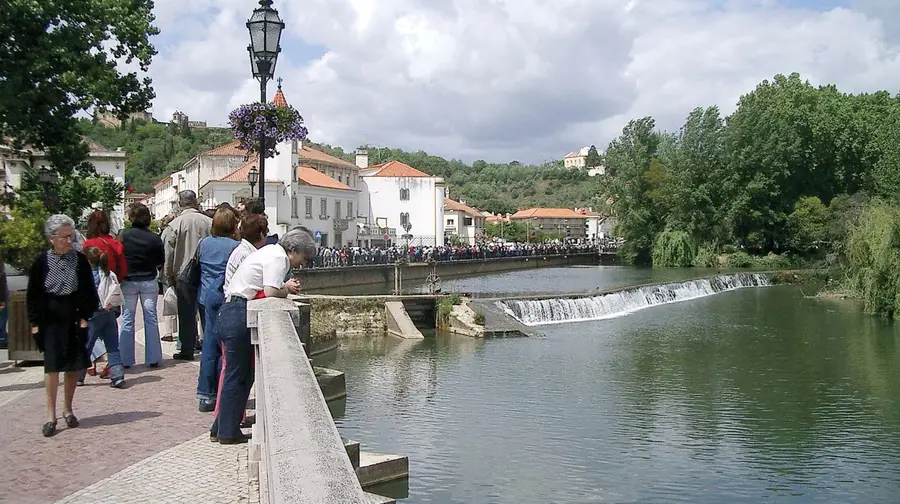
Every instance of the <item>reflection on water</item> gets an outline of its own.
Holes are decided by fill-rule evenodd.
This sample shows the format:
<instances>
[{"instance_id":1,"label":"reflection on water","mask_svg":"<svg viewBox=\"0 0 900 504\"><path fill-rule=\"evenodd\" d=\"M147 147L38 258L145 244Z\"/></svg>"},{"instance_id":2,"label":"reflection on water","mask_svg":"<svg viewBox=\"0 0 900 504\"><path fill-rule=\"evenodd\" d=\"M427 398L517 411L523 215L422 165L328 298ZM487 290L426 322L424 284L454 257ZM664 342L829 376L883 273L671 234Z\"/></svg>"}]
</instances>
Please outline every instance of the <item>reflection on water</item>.
<instances>
[{"instance_id":1,"label":"reflection on water","mask_svg":"<svg viewBox=\"0 0 900 504\"><path fill-rule=\"evenodd\" d=\"M348 393L345 414L336 420L343 435L361 441L364 449L410 455L409 500L415 503L586 503L590 502L693 503L769 502L896 503L900 482L900 351L895 327L865 315L849 303L805 299L795 287L739 290L703 299L653 308L617 319L547 327L547 338L483 340L444 336L418 341L387 339L346 341L332 366L346 372Z\"/></svg>"}]
</instances>

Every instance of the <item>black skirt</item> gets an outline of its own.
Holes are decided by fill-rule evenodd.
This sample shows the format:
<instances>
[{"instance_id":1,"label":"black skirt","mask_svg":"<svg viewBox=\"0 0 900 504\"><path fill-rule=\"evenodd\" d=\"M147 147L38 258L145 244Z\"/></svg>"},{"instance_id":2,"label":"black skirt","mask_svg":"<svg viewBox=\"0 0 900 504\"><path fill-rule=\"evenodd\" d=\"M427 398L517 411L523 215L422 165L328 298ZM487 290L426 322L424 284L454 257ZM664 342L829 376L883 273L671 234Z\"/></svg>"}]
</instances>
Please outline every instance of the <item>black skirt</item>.
<instances>
[{"instance_id":1,"label":"black skirt","mask_svg":"<svg viewBox=\"0 0 900 504\"><path fill-rule=\"evenodd\" d=\"M91 363L87 347L87 329L79 328L79 321L76 314L77 296L74 294L66 296L56 296L47 294L44 298L47 304L42 311L45 315L43 322L39 327L38 339L42 341L44 349L44 373L61 372L74 372L87 369Z\"/></svg>"}]
</instances>

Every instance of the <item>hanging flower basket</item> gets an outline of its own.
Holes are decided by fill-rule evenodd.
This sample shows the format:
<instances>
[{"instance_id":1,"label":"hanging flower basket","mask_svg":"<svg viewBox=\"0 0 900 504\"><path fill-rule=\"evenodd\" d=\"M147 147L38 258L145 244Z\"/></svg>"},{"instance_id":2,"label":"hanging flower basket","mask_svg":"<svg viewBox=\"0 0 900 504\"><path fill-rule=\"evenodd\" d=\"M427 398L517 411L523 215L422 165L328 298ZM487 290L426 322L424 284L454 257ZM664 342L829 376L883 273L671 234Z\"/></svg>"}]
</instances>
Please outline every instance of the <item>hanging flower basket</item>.
<instances>
[{"instance_id":1,"label":"hanging flower basket","mask_svg":"<svg viewBox=\"0 0 900 504\"><path fill-rule=\"evenodd\" d=\"M308 131L299 112L292 107L280 107L270 103L255 103L240 106L229 114L229 120L235 140L240 141L240 148L252 153L259 153L259 140L261 133L265 132L266 139L265 154L266 158L274 157L277 153L275 148L277 144L284 141L303 140L307 137Z\"/></svg>"}]
</instances>

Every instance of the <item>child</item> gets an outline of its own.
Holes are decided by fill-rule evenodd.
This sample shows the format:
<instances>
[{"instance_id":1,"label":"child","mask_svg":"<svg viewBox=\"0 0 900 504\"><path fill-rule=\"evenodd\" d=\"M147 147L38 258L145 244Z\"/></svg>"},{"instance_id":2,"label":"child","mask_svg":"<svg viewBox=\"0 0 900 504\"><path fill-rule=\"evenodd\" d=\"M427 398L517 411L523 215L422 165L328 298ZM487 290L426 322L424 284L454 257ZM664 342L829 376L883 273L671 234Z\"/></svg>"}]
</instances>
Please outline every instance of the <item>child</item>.
<instances>
[{"instance_id":1,"label":"child","mask_svg":"<svg viewBox=\"0 0 900 504\"><path fill-rule=\"evenodd\" d=\"M123 366L119 349L117 319L123 303L123 296L116 274L109 270L107 254L96 247L89 247L84 249L84 253L92 266L94 279L101 302L101 307L89 321L88 326L89 341L87 347L88 351L94 348L95 342L99 339L103 341L106 348L110 382L110 386L114 388L122 388L125 383ZM83 371L79 381L83 381L85 373Z\"/></svg>"}]
</instances>

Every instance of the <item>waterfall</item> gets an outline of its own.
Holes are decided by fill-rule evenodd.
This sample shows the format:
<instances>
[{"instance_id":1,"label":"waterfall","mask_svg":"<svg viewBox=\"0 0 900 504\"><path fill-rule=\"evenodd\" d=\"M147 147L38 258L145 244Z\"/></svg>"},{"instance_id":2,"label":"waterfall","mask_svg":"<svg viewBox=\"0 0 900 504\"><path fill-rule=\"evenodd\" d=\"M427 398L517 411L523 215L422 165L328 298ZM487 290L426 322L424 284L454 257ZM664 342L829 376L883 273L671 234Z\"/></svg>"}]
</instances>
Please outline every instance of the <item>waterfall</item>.
<instances>
[{"instance_id":1,"label":"waterfall","mask_svg":"<svg viewBox=\"0 0 900 504\"><path fill-rule=\"evenodd\" d=\"M700 298L723 292L749 287L759 287L771 285L767 276L763 274L739 273L681 282L638 287L595 296L525 300L513 300L497 301L497 305L506 313L526 325L530 326L559 323L606 319L620 316L649 307Z\"/></svg>"}]
</instances>

